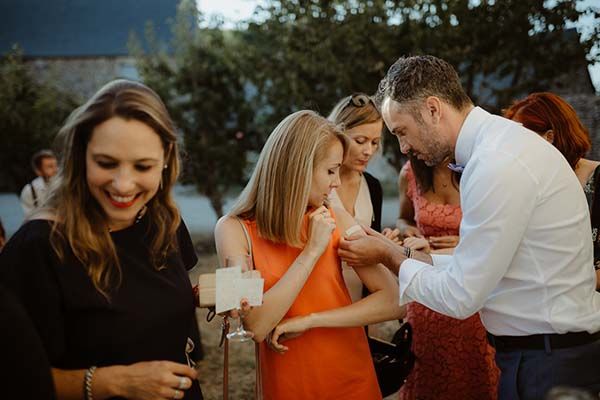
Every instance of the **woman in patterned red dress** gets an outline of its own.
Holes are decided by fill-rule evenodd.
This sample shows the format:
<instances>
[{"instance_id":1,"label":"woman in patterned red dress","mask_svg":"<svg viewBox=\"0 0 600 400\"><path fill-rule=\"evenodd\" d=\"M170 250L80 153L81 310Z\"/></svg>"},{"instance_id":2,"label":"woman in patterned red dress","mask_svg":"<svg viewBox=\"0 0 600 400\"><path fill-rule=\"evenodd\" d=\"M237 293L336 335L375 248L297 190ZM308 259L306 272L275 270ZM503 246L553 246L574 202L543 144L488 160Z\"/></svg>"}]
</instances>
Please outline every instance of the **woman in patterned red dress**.
<instances>
[{"instance_id":1,"label":"woman in patterned red dress","mask_svg":"<svg viewBox=\"0 0 600 400\"><path fill-rule=\"evenodd\" d=\"M457 320L438 313L418 303L409 303L407 313L407 319L413 327L413 350L416 356L415 366L400 392L400 399L473 400L496 399L499 373L494 361L494 349L487 344L486 332L477 313L466 320ZM458 175L450 170L445 163L432 168L427 166L419 160L411 159L403 168L399 177L400 199L400 216L397 226L405 237L404 245L418 250L435 253L450 253L458 243L459 228L462 215L458 187Z\"/></svg>"}]
</instances>

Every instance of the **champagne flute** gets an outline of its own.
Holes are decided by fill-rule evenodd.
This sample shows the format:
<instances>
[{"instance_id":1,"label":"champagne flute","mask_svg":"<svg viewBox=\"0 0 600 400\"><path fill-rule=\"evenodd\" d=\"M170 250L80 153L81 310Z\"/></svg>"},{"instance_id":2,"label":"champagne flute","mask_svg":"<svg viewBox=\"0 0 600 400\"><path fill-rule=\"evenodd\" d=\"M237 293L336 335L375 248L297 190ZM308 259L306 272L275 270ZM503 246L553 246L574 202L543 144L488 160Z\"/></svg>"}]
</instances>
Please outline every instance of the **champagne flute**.
<instances>
[{"instance_id":1,"label":"champagne flute","mask_svg":"<svg viewBox=\"0 0 600 400\"><path fill-rule=\"evenodd\" d=\"M246 331L243 326L242 316L242 312L240 308L238 308L239 311L237 321L237 326L235 330L227 334L227 338L231 341L238 342L243 342L251 340L254 336L253 332ZM252 257L246 253L245 255L241 255L227 256L226 261L225 267L241 267L242 273L245 273L253 269L252 261Z\"/></svg>"}]
</instances>

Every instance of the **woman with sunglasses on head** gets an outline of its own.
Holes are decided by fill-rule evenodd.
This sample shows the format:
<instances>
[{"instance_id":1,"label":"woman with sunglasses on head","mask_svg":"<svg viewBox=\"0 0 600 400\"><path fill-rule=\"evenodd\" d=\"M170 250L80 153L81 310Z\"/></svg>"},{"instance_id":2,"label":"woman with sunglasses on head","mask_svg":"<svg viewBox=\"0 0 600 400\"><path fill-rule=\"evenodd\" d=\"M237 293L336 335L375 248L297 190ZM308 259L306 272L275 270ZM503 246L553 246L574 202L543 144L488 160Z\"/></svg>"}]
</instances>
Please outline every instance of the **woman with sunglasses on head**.
<instances>
[{"instance_id":1,"label":"woman with sunglasses on head","mask_svg":"<svg viewBox=\"0 0 600 400\"><path fill-rule=\"evenodd\" d=\"M358 275L372 294L353 304L343 280L337 249L341 233L356 223L344 210L328 208L327 201L330 191L340 185L339 170L343 162L347 139L335 125L312 111L299 111L285 118L270 135L262 151L250 180L230 212L219 221L215 230L217 252L221 261L230 256L251 254L255 266L265 280L263 304L250 310L244 319L244 326L254 333L254 340L260 344L258 365L262 376L262 392L265 399L381 399L380 393L363 325L401 317L404 313L397 300L397 283L382 265L359 269Z\"/></svg>"},{"instance_id":2,"label":"woman with sunglasses on head","mask_svg":"<svg viewBox=\"0 0 600 400\"><path fill-rule=\"evenodd\" d=\"M377 231L381 231L381 219L383 194L380 181L366 171L369 162L380 146L383 126L383 121L379 111L370 97L363 93L357 93L339 100L327 119L340 126L348 140L348 152L339 170L340 180L340 186L333 190L330 199L333 205L345 209L359 224L368 226ZM345 281L353 301L359 300L363 294L363 286L354 269L343 263L343 272ZM393 239L398 237L398 231L386 229L384 233L389 237Z\"/></svg>"},{"instance_id":3,"label":"woman with sunglasses on head","mask_svg":"<svg viewBox=\"0 0 600 400\"><path fill-rule=\"evenodd\" d=\"M13 235L0 255L0 281L21 301L37 329L51 365L57 397L61 399L202 399L196 371L188 365L190 342L199 340L192 289L186 270L194 266L197 260L189 234L176 207L171 191L179 173L179 160L176 130L163 103L156 93L141 83L119 80L107 84L82 106L72 113L59 133L62 154L59 174L42 207Z\"/></svg>"},{"instance_id":4,"label":"woman with sunglasses on head","mask_svg":"<svg viewBox=\"0 0 600 400\"><path fill-rule=\"evenodd\" d=\"M413 370L400 390L400 399L448 399L465 400L496 399L499 373L494 360L494 351L487 341L486 333L478 313L464 320L455 319L436 312L420 304L414 302L407 305L407 320L413 327L413 348L416 358ZM449 253L458 243L462 213L460 205L459 184L460 175L448 168L448 160L434 167L429 167L422 161L410 155L409 160L403 167L399 176L400 216L397 225L404 237L403 246L429 253Z\"/></svg>"},{"instance_id":5,"label":"woman with sunglasses on head","mask_svg":"<svg viewBox=\"0 0 600 400\"><path fill-rule=\"evenodd\" d=\"M545 92L531 94L524 99L515 102L511 107L504 111L504 116L522 124L527 128L537 133L561 152L575 173L581 184L587 199L590 212L592 227L592 238L594 246L594 264L596 271L596 289L600 291L600 197L596 197L596 193L600 191L600 162L583 158L591 148L591 144L588 132L579 119L576 112L570 104L556 94Z\"/></svg>"}]
</instances>

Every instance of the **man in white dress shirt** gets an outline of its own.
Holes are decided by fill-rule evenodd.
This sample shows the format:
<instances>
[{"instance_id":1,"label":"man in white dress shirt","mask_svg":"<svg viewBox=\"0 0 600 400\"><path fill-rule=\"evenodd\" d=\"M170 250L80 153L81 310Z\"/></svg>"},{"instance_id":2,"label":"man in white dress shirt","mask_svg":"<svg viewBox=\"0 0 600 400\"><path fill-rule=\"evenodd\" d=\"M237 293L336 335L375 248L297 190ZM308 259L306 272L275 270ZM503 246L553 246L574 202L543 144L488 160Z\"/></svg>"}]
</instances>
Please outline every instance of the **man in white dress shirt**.
<instances>
[{"instance_id":1,"label":"man in white dress shirt","mask_svg":"<svg viewBox=\"0 0 600 400\"><path fill-rule=\"evenodd\" d=\"M538 135L513 122L475 107L462 88L457 74L449 64L432 56L399 58L378 88L382 114L387 127L397 137L402 153L411 153L433 167L450 155L463 170L460 187L463 216L460 228L460 242L451 256L431 256L404 248L369 229L368 235L347 238L340 243L340 256L351 265L357 267L382 263L399 275L400 304L416 301L436 311L455 318L466 318L479 311L491 344L496 348L496 362L501 370L499 399L543 399L548 390L557 385L578 386L597 394L600 390L600 293L595 292L595 278L592 256L591 227L585 196L575 175L562 155Z\"/></svg>"},{"instance_id":2,"label":"man in white dress shirt","mask_svg":"<svg viewBox=\"0 0 600 400\"><path fill-rule=\"evenodd\" d=\"M20 197L20 201L26 218L31 215L34 210L45 200L46 194L51 178L55 176L58 170L57 159L54 153L50 150L45 149L37 152L33 155L31 162L32 167L37 176L35 179L23 187Z\"/></svg>"}]
</instances>

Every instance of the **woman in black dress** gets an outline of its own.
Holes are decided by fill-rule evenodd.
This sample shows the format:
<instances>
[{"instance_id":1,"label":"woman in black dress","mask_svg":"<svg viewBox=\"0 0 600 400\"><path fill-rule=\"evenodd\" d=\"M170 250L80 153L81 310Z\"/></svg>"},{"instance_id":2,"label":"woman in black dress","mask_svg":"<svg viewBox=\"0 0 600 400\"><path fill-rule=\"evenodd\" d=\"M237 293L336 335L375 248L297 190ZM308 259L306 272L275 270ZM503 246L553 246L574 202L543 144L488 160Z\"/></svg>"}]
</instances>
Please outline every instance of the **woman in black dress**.
<instances>
[{"instance_id":1,"label":"woman in black dress","mask_svg":"<svg viewBox=\"0 0 600 400\"><path fill-rule=\"evenodd\" d=\"M36 327L51 365L58 399L95 399L118 398L141 399L201 399L202 395L196 378L197 372L191 366L190 341L199 343L193 295L187 272L197 261L189 234L170 193L179 173L179 160L175 128L162 101L151 89L139 83L119 80L106 85L84 105L74 111L59 133L62 153L60 172L44 206L12 237L0 255L0 282L16 295Z\"/></svg>"}]
</instances>

